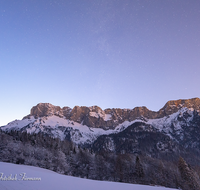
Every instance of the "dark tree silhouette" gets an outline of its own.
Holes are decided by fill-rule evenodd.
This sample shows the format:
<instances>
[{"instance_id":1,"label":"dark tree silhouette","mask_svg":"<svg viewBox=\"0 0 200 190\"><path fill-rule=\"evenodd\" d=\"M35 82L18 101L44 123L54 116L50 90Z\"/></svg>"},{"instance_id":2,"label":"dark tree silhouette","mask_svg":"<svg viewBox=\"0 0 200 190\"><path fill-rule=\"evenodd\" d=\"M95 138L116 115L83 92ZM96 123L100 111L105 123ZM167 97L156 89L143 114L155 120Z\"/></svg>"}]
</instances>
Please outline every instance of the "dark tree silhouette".
<instances>
[{"instance_id":1,"label":"dark tree silhouette","mask_svg":"<svg viewBox=\"0 0 200 190\"><path fill-rule=\"evenodd\" d=\"M136 158L135 172L137 177L142 178L144 177L144 172L141 162L140 164L140 160L138 156Z\"/></svg>"},{"instance_id":2,"label":"dark tree silhouette","mask_svg":"<svg viewBox=\"0 0 200 190\"><path fill-rule=\"evenodd\" d=\"M200 187L197 181L193 172L189 167L188 165L182 157L180 157L178 162L178 166L181 176L181 177L187 184L191 190L200 190Z\"/></svg>"}]
</instances>

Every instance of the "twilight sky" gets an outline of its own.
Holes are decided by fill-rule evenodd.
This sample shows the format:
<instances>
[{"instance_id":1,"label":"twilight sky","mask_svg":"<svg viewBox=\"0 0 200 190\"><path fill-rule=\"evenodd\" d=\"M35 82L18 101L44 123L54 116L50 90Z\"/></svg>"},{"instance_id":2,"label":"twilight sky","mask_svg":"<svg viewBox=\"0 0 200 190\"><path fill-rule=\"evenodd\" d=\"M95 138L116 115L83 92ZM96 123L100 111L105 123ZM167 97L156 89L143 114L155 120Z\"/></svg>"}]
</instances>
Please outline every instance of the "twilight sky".
<instances>
[{"instance_id":1,"label":"twilight sky","mask_svg":"<svg viewBox=\"0 0 200 190\"><path fill-rule=\"evenodd\" d=\"M146 106L149 110L158 111L169 100L184 99L200 97L200 90L199 86L200 78L200 0L194 0L95 0L19 0L0 0L0 103L0 126L29 114L31 107L41 102L47 102L61 107L68 106L72 108L76 105L83 106L99 105L102 109L111 108L133 108L137 106Z\"/></svg>"}]
</instances>

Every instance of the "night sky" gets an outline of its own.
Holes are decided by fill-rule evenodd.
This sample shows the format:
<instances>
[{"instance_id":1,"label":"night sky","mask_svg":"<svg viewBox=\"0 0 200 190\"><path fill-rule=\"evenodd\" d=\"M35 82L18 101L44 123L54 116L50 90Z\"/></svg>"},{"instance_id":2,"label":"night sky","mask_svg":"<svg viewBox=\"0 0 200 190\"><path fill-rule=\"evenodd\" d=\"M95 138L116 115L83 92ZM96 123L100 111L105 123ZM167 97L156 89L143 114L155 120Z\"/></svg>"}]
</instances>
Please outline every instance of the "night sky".
<instances>
[{"instance_id":1,"label":"night sky","mask_svg":"<svg viewBox=\"0 0 200 190\"><path fill-rule=\"evenodd\" d=\"M76 105L83 106L97 105L103 109L110 108L133 108L137 106L146 106L149 110L158 111L169 100L184 99L200 97L200 0L194 0L77 0L18 0L0 0L0 116L0 126L16 119L20 119L29 113L32 106L42 102L47 102L61 107L68 106L72 108Z\"/></svg>"}]
</instances>

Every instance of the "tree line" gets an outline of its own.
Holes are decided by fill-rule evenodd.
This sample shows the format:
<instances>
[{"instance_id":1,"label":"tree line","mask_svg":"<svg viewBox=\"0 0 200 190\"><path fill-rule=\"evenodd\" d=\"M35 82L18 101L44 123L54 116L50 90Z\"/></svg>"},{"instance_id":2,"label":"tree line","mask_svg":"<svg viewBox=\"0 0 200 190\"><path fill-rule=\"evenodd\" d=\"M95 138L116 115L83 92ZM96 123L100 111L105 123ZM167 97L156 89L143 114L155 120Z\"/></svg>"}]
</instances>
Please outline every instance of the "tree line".
<instances>
[{"instance_id":1,"label":"tree line","mask_svg":"<svg viewBox=\"0 0 200 190\"><path fill-rule=\"evenodd\" d=\"M1 141L0 146L0 161L28 165L36 166L52 170L56 172L68 175L91 179L129 183L136 183L150 185L159 185L174 188L180 188L184 190L189 189L196 190L200 190L199 181L199 174L200 168L197 164L195 168L189 164L181 157L175 162L160 159L145 155L132 154L122 153L124 154L114 153L110 153L103 151L96 152L91 148L83 148L76 145L68 140L61 141L60 139L50 137L42 133L34 134L30 134L25 132L15 131L14 130L7 133L0 131L0 137Z\"/></svg>"}]
</instances>

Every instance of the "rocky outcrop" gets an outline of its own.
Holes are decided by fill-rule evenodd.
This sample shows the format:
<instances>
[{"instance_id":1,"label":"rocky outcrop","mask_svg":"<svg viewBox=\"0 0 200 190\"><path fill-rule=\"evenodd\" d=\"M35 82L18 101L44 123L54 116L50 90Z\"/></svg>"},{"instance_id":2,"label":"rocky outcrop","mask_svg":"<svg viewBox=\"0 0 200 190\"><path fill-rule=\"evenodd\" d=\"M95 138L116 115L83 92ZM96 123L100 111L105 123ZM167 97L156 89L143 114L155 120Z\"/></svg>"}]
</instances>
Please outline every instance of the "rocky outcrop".
<instances>
[{"instance_id":1,"label":"rocky outcrop","mask_svg":"<svg viewBox=\"0 0 200 190\"><path fill-rule=\"evenodd\" d=\"M191 108L199 112L200 112L200 99L198 98L193 98L191 99L182 99L174 101L175 100L171 101L168 101L165 105L160 111L159 109L158 116L156 117L160 118L164 116L166 116L172 114L176 112L181 108L184 107Z\"/></svg>"},{"instance_id":2,"label":"rocky outcrop","mask_svg":"<svg viewBox=\"0 0 200 190\"><path fill-rule=\"evenodd\" d=\"M200 113L200 98L193 98L193 99L170 101L167 102L164 107L157 112L149 110L145 107L136 107L132 109L122 109L118 108L108 109L103 110L97 106L88 107L84 106L76 106L72 109L68 107L59 108L59 106L55 106L49 103L40 103L33 107L30 114L24 118L30 117L28 116L41 117L55 115L86 125L89 127L97 128L110 129L114 129L118 125L126 121L132 121L136 119L152 119L161 118L168 115L172 114L176 112L183 107L191 108L195 110Z\"/></svg>"},{"instance_id":3,"label":"rocky outcrop","mask_svg":"<svg viewBox=\"0 0 200 190\"><path fill-rule=\"evenodd\" d=\"M34 106L31 110L30 116L31 115L33 115L38 117L42 117L52 115L59 115L60 111L61 113L61 108L58 106L53 106L52 104L48 103L39 103L38 105Z\"/></svg>"},{"instance_id":4,"label":"rocky outcrop","mask_svg":"<svg viewBox=\"0 0 200 190\"><path fill-rule=\"evenodd\" d=\"M87 116L89 115L90 109L88 107L82 106L84 107L75 106L72 110L70 116L70 120L80 123L84 121Z\"/></svg>"},{"instance_id":5,"label":"rocky outcrop","mask_svg":"<svg viewBox=\"0 0 200 190\"><path fill-rule=\"evenodd\" d=\"M31 110L29 115L24 117L23 119L27 118L31 116L33 116L37 118L38 117L45 117L49 116L54 115L61 117L64 117L68 119L70 118L71 108L67 107L60 108L59 106L55 106L49 103L40 103L35 106L33 106Z\"/></svg>"}]
</instances>

